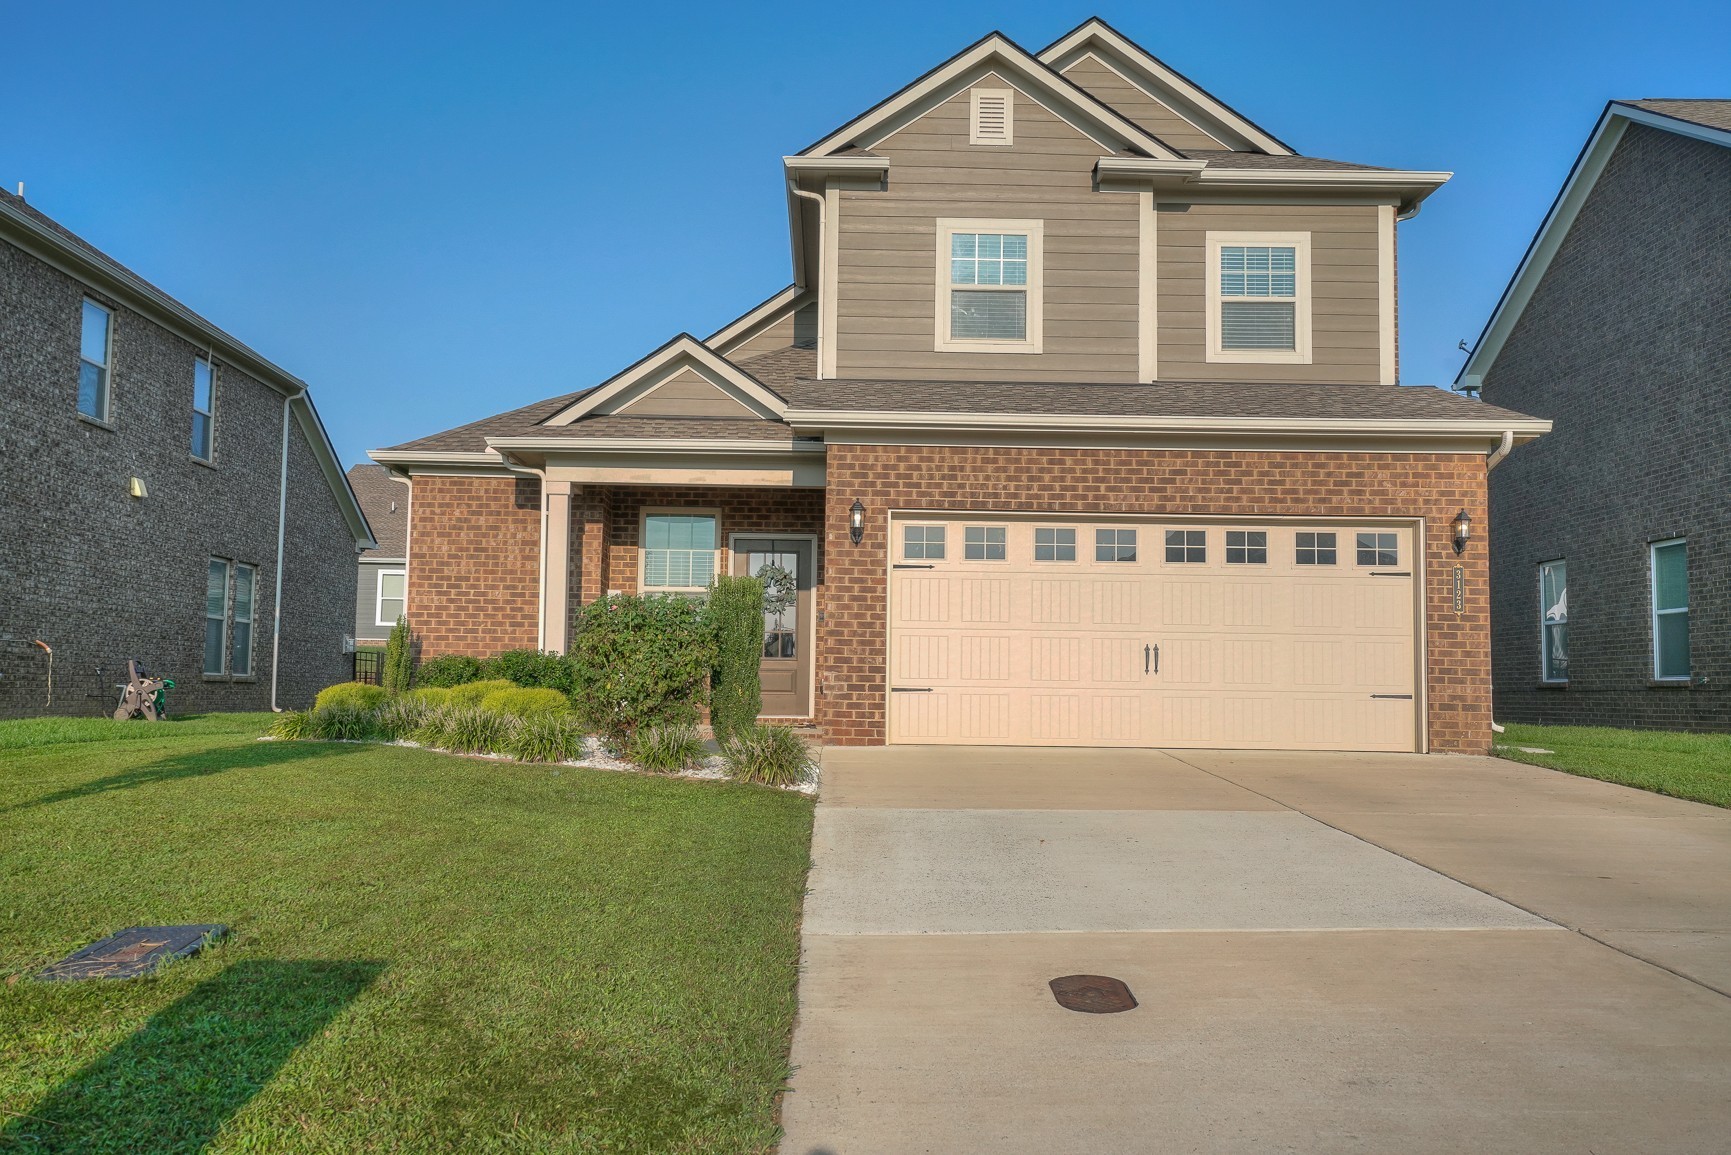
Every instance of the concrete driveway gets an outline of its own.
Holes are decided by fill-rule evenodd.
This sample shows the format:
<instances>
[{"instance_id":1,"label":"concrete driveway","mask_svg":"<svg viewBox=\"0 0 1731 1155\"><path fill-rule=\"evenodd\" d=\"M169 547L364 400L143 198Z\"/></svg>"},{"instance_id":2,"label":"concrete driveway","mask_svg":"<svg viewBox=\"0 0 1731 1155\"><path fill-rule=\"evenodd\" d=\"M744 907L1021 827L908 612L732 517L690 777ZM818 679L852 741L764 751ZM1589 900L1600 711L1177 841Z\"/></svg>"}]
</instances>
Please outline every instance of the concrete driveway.
<instances>
[{"instance_id":1,"label":"concrete driveway","mask_svg":"<svg viewBox=\"0 0 1731 1155\"><path fill-rule=\"evenodd\" d=\"M828 751L817 824L783 1155L990 1151L1722 1152L1731 1149L1731 812L1491 759L1381 755L904 748ZM1119 977L1141 1004L1120 1015L1077 1014L1054 1003L1047 980L1076 972Z\"/></svg>"}]
</instances>

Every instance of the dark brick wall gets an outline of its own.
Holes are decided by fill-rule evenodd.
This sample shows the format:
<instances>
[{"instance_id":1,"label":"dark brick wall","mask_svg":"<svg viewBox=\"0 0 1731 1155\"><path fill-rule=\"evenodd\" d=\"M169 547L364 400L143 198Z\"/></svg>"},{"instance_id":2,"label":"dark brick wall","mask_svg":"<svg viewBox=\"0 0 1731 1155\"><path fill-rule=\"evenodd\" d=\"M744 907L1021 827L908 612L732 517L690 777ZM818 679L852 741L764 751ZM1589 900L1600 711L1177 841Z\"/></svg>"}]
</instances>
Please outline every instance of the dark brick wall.
<instances>
[{"instance_id":1,"label":"dark brick wall","mask_svg":"<svg viewBox=\"0 0 1731 1155\"><path fill-rule=\"evenodd\" d=\"M218 361L214 468L193 462L189 445L194 346L8 243L0 242L0 384L7 412L0 424L0 716L107 713L131 656L177 681L171 700L176 712L268 708L282 404L280 393ZM292 425L280 698L283 705L304 705L320 687L347 676L341 640L352 627L355 551L339 507L299 427ZM211 555L258 566L253 678L202 678L206 566ZM81 298L86 294L114 308L111 429L76 417ZM46 659L30 642L39 638L54 647L54 702L46 704ZM130 476L144 479L150 496L139 501L126 493Z\"/></svg>"},{"instance_id":2,"label":"dark brick wall","mask_svg":"<svg viewBox=\"0 0 1731 1155\"><path fill-rule=\"evenodd\" d=\"M1483 397L1495 404L1554 420L1553 433L1517 450L1491 476L1493 667L1499 720L1678 729L1731 729L1731 436L1731 150L1635 124L1627 131L1485 381ZM1669 537L1689 539L1693 688L1653 688L1648 542ZM1537 563L1560 558L1569 563L1570 681L1566 689L1540 688Z\"/></svg>"}]
</instances>

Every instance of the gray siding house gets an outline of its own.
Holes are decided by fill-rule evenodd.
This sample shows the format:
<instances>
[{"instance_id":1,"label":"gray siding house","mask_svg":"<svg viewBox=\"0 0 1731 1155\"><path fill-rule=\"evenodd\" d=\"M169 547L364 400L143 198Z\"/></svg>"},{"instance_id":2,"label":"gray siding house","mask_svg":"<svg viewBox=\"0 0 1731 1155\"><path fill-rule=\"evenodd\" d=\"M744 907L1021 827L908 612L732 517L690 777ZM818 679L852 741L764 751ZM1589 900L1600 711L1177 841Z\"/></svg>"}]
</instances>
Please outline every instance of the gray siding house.
<instances>
[{"instance_id":1,"label":"gray siding house","mask_svg":"<svg viewBox=\"0 0 1731 1155\"><path fill-rule=\"evenodd\" d=\"M356 589L354 639L359 647L383 646L399 616L405 614L409 483L375 464L358 464L349 469L347 478L362 507L378 544L359 555Z\"/></svg>"},{"instance_id":2,"label":"gray siding house","mask_svg":"<svg viewBox=\"0 0 1731 1155\"><path fill-rule=\"evenodd\" d=\"M1731 730L1731 324L1731 100L1652 100L1612 102L1603 115L1462 372L1460 384L1481 387L1484 400L1553 420L1552 434L1514 451L1490 479L1494 707L1501 720L1693 730Z\"/></svg>"},{"instance_id":3,"label":"gray siding house","mask_svg":"<svg viewBox=\"0 0 1731 1155\"><path fill-rule=\"evenodd\" d=\"M0 432L0 718L44 714L95 715L111 712L130 658L177 682L169 703L175 713L304 706L321 687L348 676L343 642L351 627L350 591L356 552L376 544L303 384L16 197L0 192L0 378L8 401Z\"/></svg>"}]
</instances>

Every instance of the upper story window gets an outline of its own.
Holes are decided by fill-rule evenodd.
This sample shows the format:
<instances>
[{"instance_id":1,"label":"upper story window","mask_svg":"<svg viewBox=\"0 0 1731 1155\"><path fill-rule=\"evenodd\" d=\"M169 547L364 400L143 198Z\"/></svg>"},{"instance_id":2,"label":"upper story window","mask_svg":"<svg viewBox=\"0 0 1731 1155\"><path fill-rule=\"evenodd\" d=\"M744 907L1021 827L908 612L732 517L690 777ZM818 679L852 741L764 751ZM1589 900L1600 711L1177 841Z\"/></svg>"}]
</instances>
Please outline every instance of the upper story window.
<instances>
[{"instance_id":1,"label":"upper story window","mask_svg":"<svg viewBox=\"0 0 1731 1155\"><path fill-rule=\"evenodd\" d=\"M1043 222L1035 221L962 219L938 220L936 351L965 352L1039 352L1041 343Z\"/></svg>"},{"instance_id":2,"label":"upper story window","mask_svg":"<svg viewBox=\"0 0 1731 1155\"><path fill-rule=\"evenodd\" d=\"M1568 681L1568 654L1567 635L1568 613L1566 563L1560 560L1541 564L1539 568L1540 588L1542 681L1559 683Z\"/></svg>"},{"instance_id":3,"label":"upper story window","mask_svg":"<svg viewBox=\"0 0 1731 1155\"><path fill-rule=\"evenodd\" d=\"M971 90L970 105L970 145L1013 145L1013 89L976 88Z\"/></svg>"},{"instance_id":4,"label":"upper story window","mask_svg":"<svg viewBox=\"0 0 1731 1155\"><path fill-rule=\"evenodd\" d=\"M100 421L107 421L109 417L113 317L110 310L86 298L82 307L79 380L77 404L77 412Z\"/></svg>"},{"instance_id":5,"label":"upper story window","mask_svg":"<svg viewBox=\"0 0 1731 1155\"><path fill-rule=\"evenodd\" d=\"M213 458L214 374L212 362L202 357L196 357L194 363L193 386L193 410L191 436L191 451L194 458L208 462Z\"/></svg>"},{"instance_id":6,"label":"upper story window","mask_svg":"<svg viewBox=\"0 0 1731 1155\"><path fill-rule=\"evenodd\" d=\"M1208 287L1207 314L1209 362L1310 363L1309 234L1242 233L1207 233Z\"/></svg>"},{"instance_id":7,"label":"upper story window","mask_svg":"<svg viewBox=\"0 0 1731 1155\"><path fill-rule=\"evenodd\" d=\"M1650 550L1652 596L1652 630L1655 680L1688 681L1691 671L1688 598L1687 543L1681 539L1654 543Z\"/></svg>"},{"instance_id":8,"label":"upper story window","mask_svg":"<svg viewBox=\"0 0 1731 1155\"><path fill-rule=\"evenodd\" d=\"M644 515L641 584L644 589L669 592L700 592L708 589L715 577L717 540L716 517L711 514L692 514L652 513Z\"/></svg>"}]
</instances>

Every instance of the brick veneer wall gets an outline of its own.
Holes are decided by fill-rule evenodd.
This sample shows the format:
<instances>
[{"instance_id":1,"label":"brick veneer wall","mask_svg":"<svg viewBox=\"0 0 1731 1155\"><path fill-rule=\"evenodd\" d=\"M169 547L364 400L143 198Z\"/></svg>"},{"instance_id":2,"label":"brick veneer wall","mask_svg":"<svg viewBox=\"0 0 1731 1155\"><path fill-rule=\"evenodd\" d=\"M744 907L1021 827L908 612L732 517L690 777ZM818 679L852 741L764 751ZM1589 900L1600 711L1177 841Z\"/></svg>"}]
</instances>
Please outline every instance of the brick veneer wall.
<instances>
[{"instance_id":1,"label":"brick veneer wall","mask_svg":"<svg viewBox=\"0 0 1731 1155\"><path fill-rule=\"evenodd\" d=\"M539 482L528 478L418 475L413 478L408 575L408 615L420 637L422 657L459 653L483 658L507 649L535 648L538 642L541 505Z\"/></svg>"},{"instance_id":2,"label":"brick veneer wall","mask_svg":"<svg viewBox=\"0 0 1731 1155\"><path fill-rule=\"evenodd\" d=\"M725 547L731 533L822 533L824 513L824 492L816 489L764 489L705 486L677 487L608 486L609 512L606 589L637 592L641 513L645 507L718 510L718 544ZM819 550L817 583L822 584L823 550ZM591 588L586 577L583 587L586 601Z\"/></svg>"},{"instance_id":3,"label":"brick veneer wall","mask_svg":"<svg viewBox=\"0 0 1731 1155\"><path fill-rule=\"evenodd\" d=\"M1429 737L1434 751L1482 753L1489 749L1491 712L1486 544L1481 535L1458 559L1451 546L1453 518L1464 507L1479 527L1485 524L1485 459L1478 455L916 447L837 445L829 447L823 607L818 639L819 721L832 744L881 744L885 739L887 514L891 509L988 510L1214 517L1417 517L1425 519ZM848 509L856 498L869 510L864 540L857 547L848 540ZM1452 568L1458 563L1466 568L1465 613L1452 610Z\"/></svg>"}]
</instances>

